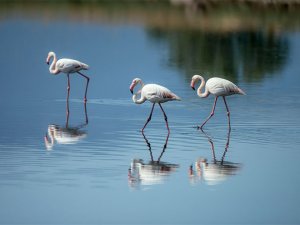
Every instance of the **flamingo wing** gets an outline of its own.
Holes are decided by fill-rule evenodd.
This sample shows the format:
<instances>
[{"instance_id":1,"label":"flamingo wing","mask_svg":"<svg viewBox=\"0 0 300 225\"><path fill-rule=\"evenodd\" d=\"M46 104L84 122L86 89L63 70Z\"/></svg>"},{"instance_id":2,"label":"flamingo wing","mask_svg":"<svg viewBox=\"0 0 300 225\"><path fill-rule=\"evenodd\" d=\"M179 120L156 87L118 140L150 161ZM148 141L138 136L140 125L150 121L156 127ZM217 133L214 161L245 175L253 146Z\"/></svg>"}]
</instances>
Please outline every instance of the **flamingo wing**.
<instances>
[{"instance_id":1,"label":"flamingo wing","mask_svg":"<svg viewBox=\"0 0 300 225\"><path fill-rule=\"evenodd\" d=\"M56 65L59 70L65 73L73 73L78 71L82 69L88 69L88 65L87 65L76 60L70 59L61 59L57 61Z\"/></svg>"},{"instance_id":2,"label":"flamingo wing","mask_svg":"<svg viewBox=\"0 0 300 225\"><path fill-rule=\"evenodd\" d=\"M144 97L146 97L149 101L154 102L161 103L172 100L180 100L180 98L173 93L168 89L162 86L155 84L148 84L144 86L142 92Z\"/></svg>"},{"instance_id":3,"label":"flamingo wing","mask_svg":"<svg viewBox=\"0 0 300 225\"><path fill-rule=\"evenodd\" d=\"M225 96L235 94L243 94L241 89L240 89L233 83L225 79L215 77L208 80L206 86L208 88L209 92L217 96Z\"/></svg>"}]
</instances>

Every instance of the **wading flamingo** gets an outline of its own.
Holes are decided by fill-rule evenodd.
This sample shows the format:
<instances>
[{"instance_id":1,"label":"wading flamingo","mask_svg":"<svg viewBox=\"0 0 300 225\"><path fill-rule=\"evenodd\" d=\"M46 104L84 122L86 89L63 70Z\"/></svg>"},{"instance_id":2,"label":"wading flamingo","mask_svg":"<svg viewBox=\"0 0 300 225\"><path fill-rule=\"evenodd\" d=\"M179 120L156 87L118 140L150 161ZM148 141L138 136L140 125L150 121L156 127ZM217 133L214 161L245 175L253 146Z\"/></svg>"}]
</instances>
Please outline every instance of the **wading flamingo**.
<instances>
[{"instance_id":1,"label":"wading flamingo","mask_svg":"<svg viewBox=\"0 0 300 225\"><path fill-rule=\"evenodd\" d=\"M88 65L76 60L64 58L57 60L56 55L54 52L49 52L47 57L46 62L49 65L51 58L53 58L53 60L49 68L50 73L56 75L62 72L66 74L68 79L68 84L67 88L68 92L67 99L69 98L70 88L70 80L69 75L72 73L77 73L83 77L87 80L85 92L84 101L85 103L87 100L87 93L89 81L90 78L78 71L90 69Z\"/></svg>"},{"instance_id":2,"label":"wading flamingo","mask_svg":"<svg viewBox=\"0 0 300 225\"><path fill-rule=\"evenodd\" d=\"M155 104L158 103L164 115L165 120L168 131L169 132L170 132L168 124L168 122L166 114L163 109L161 105L161 103L168 102L166 101L180 100L180 98L168 89L162 86L155 84L146 84L145 86L140 78L134 78L130 86L130 90L133 95L133 97L132 98L133 102L137 104L141 104L148 100L153 104L150 115L149 116L144 126L141 131L143 132L148 123L150 122L154 108ZM141 84L142 88L134 94L133 94L133 90L134 88L137 84ZM136 99L139 94L141 95L140 99Z\"/></svg>"},{"instance_id":3,"label":"wading flamingo","mask_svg":"<svg viewBox=\"0 0 300 225\"><path fill-rule=\"evenodd\" d=\"M200 79L201 83L197 91L198 96L202 98L206 98L207 97L211 94L215 95L215 99L213 107L211 112L208 118L204 121L200 127L198 126L198 130L199 128L202 130L203 127L207 122L214 114L216 104L219 96L222 96L226 107L228 119L228 123L229 129L231 129L230 122L230 113L225 97L230 95L237 94L245 95L245 92L239 88L233 83L225 79L215 77L208 79L206 83L203 77L199 75L194 75L192 78L190 86L195 90L195 85ZM201 92L203 87L205 87L205 92Z\"/></svg>"}]
</instances>

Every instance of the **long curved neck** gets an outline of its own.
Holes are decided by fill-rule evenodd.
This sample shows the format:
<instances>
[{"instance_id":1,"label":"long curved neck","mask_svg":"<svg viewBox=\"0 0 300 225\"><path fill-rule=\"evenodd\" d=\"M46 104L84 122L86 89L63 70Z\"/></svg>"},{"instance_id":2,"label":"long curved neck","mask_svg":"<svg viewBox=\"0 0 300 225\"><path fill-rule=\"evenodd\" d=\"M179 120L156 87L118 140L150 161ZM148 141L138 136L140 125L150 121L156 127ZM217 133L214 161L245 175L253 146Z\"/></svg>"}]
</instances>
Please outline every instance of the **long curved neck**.
<instances>
[{"instance_id":1,"label":"long curved neck","mask_svg":"<svg viewBox=\"0 0 300 225\"><path fill-rule=\"evenodd\" d=\"M207 88L206 87L205 92L202 92L202 90L205 86L206 83L203 77L199 75L197 77L197 81L200 80L201 82L201 83L198 89L197 88L197 93L199 97L204 98L208 97L209 96L209 92Z\"/></svg>"},{"instance_id":2,"label":"long curved neck","mask_svg":"<svg viewBox=\"0 0 300 225\"><path fill-rule=\"evenodd\" d=\"M52 52L49 56L51 60L52 56L53 58L53 60L49 68L50 73L54 74L58 74L59 72L59 71L56 67L57 58L56 57L55 53Z\"/></svg>"},{"instance_id":3,"label":"long curved neck","mask_svg":"<svg viewBox=\"0 0 300 225\"><path fill-rule=\"evenodd\" d=\"M142 81L138 82L141 84L142 88L138 90L135 94L133 94L132 98L133 102L137 104L141 104L145 102L147 100L141 93L141 91L144 85ZM140 98L138 100L138 95L141 94Z\"/></svg>"}]
</instances>

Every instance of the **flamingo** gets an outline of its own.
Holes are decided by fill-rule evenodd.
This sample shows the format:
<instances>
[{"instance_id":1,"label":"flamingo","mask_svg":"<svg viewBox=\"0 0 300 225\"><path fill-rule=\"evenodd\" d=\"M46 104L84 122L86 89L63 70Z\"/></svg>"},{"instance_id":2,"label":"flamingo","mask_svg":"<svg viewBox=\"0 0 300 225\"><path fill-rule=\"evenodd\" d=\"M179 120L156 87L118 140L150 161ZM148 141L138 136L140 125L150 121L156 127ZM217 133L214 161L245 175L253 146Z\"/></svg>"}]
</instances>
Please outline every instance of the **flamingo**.
<instances>
[{"instance_id":1,"label":"flamingo","mask_svg":"<svg viewBox=\"0 0 300 225\"><path fill-rule=\"evenodd\" d=\"M144 126L141 131L144 132L144 130L148 123L150 122L154 108L155 104L158 103L163 113L168 131L169 134L171 132L170 131L166 114L161 105L161 103L163 103L169 101L177 100L181 100L178 96L173 93L168 89L164 87L157 84L148 84L144 85L144 84L140 78L134 78L130 86L130 90L133 95L133 97L132 98L133 102L137 104L141 104L145 102L147 100L154 104L153 105L151 111L151 112ZM134 88L137 84L141 84L142 88L134 94L133 94L133 90ZM138 94L141 94L140 99L136 99Z\"/></svg>"},{"instance_id":2,"label":"flamingo","mask_svg":"<svg viewBox=\"0 0 300 225\"><path fill-rule=\"evenodd\" d=\"M230 120L230 113L225 97L231 95L238 94L245 95L245 92L238 87L233 83L230 81L221 78L215 77L208 79L206 83L203 77L199 75L194 75L192 78L190 86L195 90L195 85L200 79L201 83L197 91L198 96L202 98L206 98L207 97L211 94L215 95L215 98L212 110L208 118L204 121L200 127L198 126L198 130L199 128L202 130L203 127L212 116L214 115L215 109L216 104L219 96L222 96L226 107L227 112L228 122L229 129L231 129ZM204 85L205 87L205 92L201 92Z\"/></svg>"},{"instance_id":3,"label":"flamingo","mask_svg":"<svg viewBox=\"0 0 300 225\"><path fill-rule=\"evenodd\" d=\"M49 65L51 58L53 58L53 60L49 68L50 73L56 75L60 73L61 72L67 74L68 80L68 87L67 85L68 94L67 99L69 98L70 86L70 79L69 77L70 73L77 73L83 77L87 80L85 92L84 101L85 102L88 100L86 99L89 81L90 78L78 71L84 70L88 70L89 66L86 64L76 60L64 58L57 60L56 55L54 52L50 51L47 56L46 63Z\"/></svg>"}]
</instances>

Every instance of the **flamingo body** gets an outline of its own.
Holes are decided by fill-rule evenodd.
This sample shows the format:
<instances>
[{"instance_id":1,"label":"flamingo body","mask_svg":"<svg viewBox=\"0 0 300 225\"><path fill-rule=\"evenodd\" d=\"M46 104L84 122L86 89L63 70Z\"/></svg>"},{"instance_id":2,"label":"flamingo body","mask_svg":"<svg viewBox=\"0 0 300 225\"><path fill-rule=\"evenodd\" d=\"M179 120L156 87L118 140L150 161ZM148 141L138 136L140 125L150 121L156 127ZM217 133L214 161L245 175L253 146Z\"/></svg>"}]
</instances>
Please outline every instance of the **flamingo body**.
<instances>
[{"instance_id":1,"label":"flamingo body","mask_svg":"<svg viewBox=\"0 0 300 225\"><path fill-rule=\"evenodd\" d=\"M154 84L147 84L142 88L141 93L141 95L142 97L147 99L148 100L152 103L163 103L168 101L179 100L180 100L180 98L168 89L160 85Z\"/></svg>"},{"instance_id":2,"label":"flamingo body","mask_svg":"<svg viewBox=\"0 0 300 225\"><path fill-rule=\"evenodd\" d=\"M150 122L155 104L158 103L164 115L168 132L170 132L168 124L167 117L161 105L161 103L163 103L169 101L180 100L180 98L168 89L160 85L154 84L150 84L144 85L141 79L139 78L134 78L130 86L130 90L133 95L132 99L134 103L138 104L142 104L143 103L147 100L153 103L152 109L147 121L142 129L142 133L149 122ZM141 89L136 92L138 93L133 94L133 90L134 88L137 84L141 84L142 88ZM140 93L140 99L137 99L137 95L139 95Z\"/></svg>"},{"instance_id":3,"label":"flamingo body","mask_svg":"<svg viewBox=\"0 0 300 225\"><path fill-rule=\"evenodd\" d=\"M235 94L244 94L241 89L238 88L235 84L228 80L216 77L215 77L208 79L206 83L206 87L210 93L216 96L227 96Z\"/></svg>"},{"instance_id":4,"label":"flamingo body","mask_svg":"<svg viewBox=\"0 0 300 225\"><path fill-rule=\"evenodd\" d=\"M56 62L56 66L59 71L67 74L71 73L75 73L81 70L88 70L89 68L90 67L86 64L79 61L73 59L63 58L64 59L60 59ZM51 71L50 72L51 74Z\"/></svg>"},{"instance_id":5,"label":"flamingo body","mask_svg":"<svg viewBox=\"0 0 300 225\"><path fill-rule=\"evenodd\" d=\"M206 83L204 79L202 76L198 75L194 75L192 78L191 82L191 86L195 91L195 87L196 82L201 81L201 83L198 89L197 90L197 95L202 98L206 98L207 97L211 94L215 95L215 99L214 103L213 108L209 117L204 121L200 127L197 127L202 129L203 127L206 123L214 114L216 104L219 96L222 96L226 107L228 119L228 123L229 129L231 129L230 120L230 112L225 97L228 96L236 94L245 95L245 94L246 93L233 83L232 82L222 78L215 77L208 79ZM202 92L202 88L204 88L205 86L205 90L206 91Z\"/></svg>"}]
</instances>

